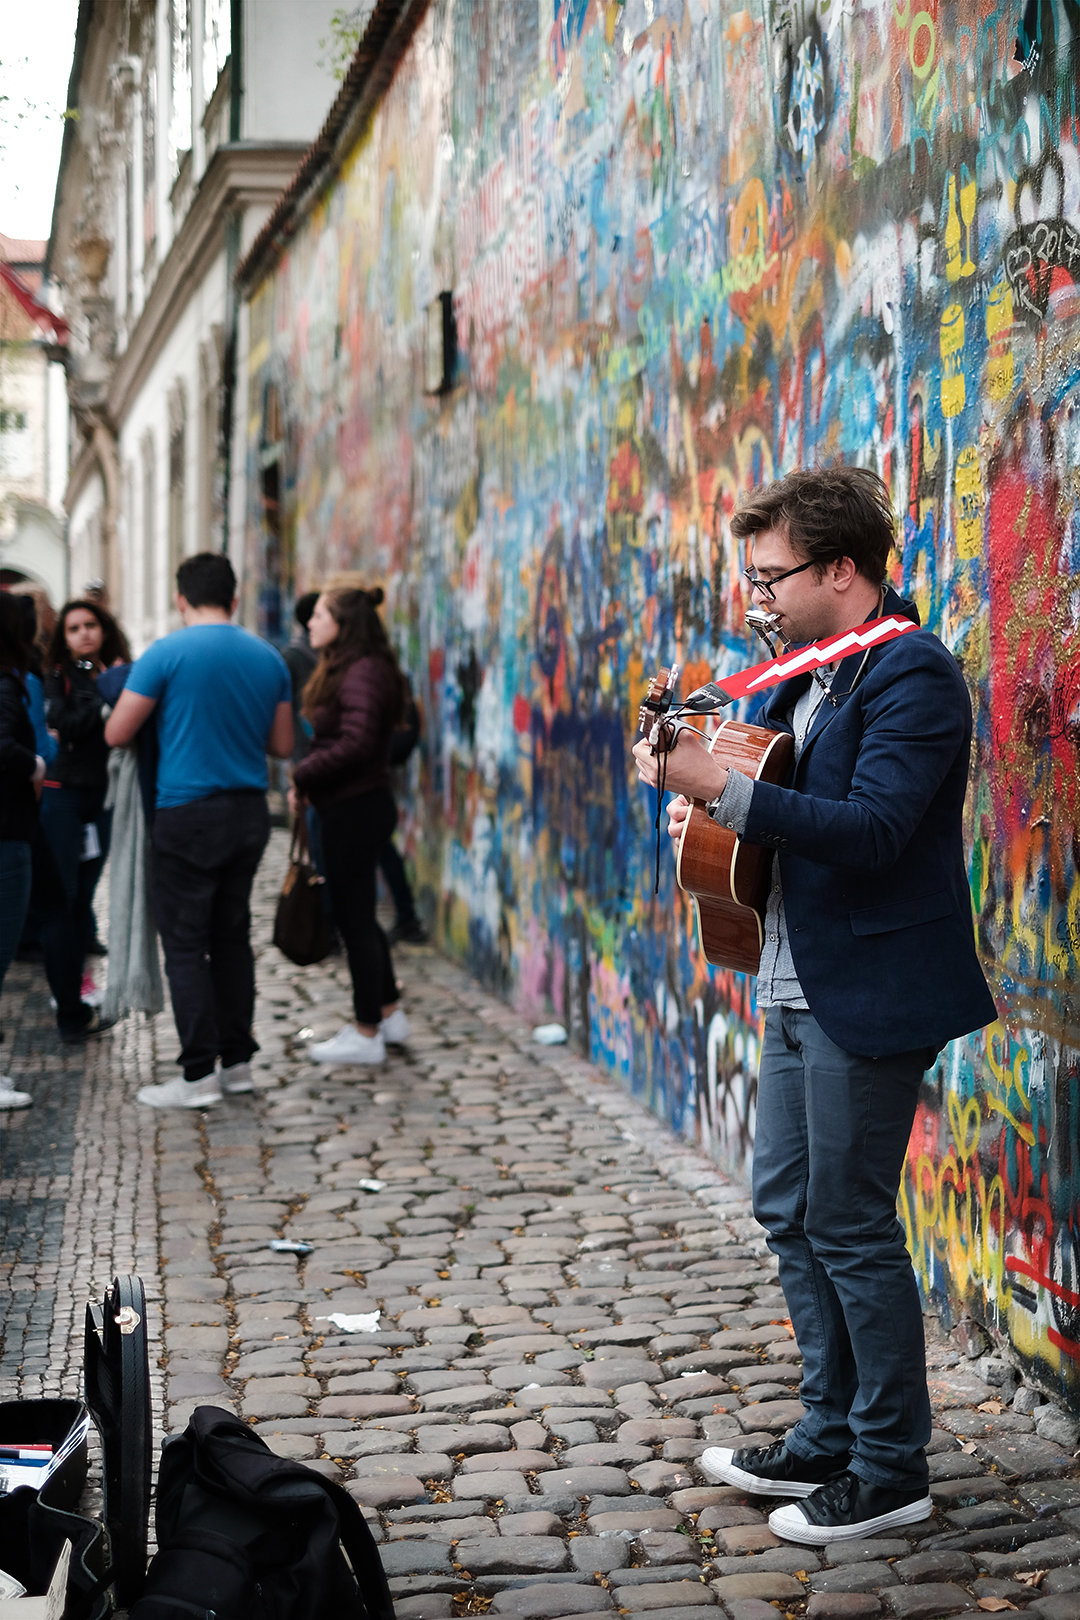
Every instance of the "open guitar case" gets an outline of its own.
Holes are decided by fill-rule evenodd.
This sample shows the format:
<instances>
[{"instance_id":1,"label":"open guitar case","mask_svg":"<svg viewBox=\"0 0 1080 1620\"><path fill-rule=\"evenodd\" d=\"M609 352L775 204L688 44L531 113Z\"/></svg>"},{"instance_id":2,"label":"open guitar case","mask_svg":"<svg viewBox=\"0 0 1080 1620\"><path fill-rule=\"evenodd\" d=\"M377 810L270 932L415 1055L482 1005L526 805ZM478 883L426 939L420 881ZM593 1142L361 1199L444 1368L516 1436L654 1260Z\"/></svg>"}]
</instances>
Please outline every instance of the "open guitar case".
<instances>
[{"instance_id":1,"label":"open guitar case","mask_svg":"<svg viewBox=\"0 0 1080 1620\"><path fill-rule=\"evenodd\" d=\"M51 1445L55 1455L74 1430L87 1429L90 1416L101 1439L103 1506L102 1521L80 1514L79 1505L90 1468L86 1432L39 1490L24 1485L0 1497L0 1567L24 1584L28 1596L45 1595L66 1541L72 1548L63 1620L106 1620L119 1609L130 1609L142 1591L146 1571L152 1447L152 1432L145 1298L142 1282L135 1274L116 1278L100 1305L87 1304L84 1343L84 1400L51 1398L0 1403L0 1442Z\"/></svg>"}]
</instances>

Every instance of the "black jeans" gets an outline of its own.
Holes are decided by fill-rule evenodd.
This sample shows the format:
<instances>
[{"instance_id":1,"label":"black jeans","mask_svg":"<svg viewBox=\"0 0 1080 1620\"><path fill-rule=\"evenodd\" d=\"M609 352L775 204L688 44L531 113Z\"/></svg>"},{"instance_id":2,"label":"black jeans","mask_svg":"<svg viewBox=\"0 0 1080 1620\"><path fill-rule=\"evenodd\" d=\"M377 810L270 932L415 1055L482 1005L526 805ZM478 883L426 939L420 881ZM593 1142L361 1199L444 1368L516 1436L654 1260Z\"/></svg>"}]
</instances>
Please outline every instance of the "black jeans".
<instances>
[{"instance_id":1,"label":"black jeans","mask_svg":"<svg viewBox=\"0 0 1080 1620\"><path fill-rule=\"evenodd\" d=\"M63 893L63 903L44 920L40 933L45 970L57 1007L57 1023L62 1033L74 1033L93 1016L81 998L84 957L97 932L91 901L108 852L113 811L103 809L105 790L74 787L44 788L41 807L41 827L53 856ZM90 860L82 860L86 826L89 822L96 826L101 853Z\"/></svg>"},{"instance_id":2,"label":"black jeans","mask_svg":"<svg viewBox=\"0 0 1080 1620\"><path fill-rule=\"evenodd\" d=\"M396 924L406 931L418 925L419 921L416 911L414 899L401 855L391 837L382 847L377 858L377 862L390 891L396 911Z\"/></svg>"},{"instance_id":3,"label":"black jeans","mask_svg":"<svg viewBox=\"0 0 1080 1620\"><path fill-rule=\"evenodd\" d=\"M321 811L325 871L337 925L345 943L353 987L354 1013L357 1023L378 1026L383 1007L399 1000L386 936L376 920L376 863L396 824L397 811L390 789L379 789L334 803Z\"/></svg>"},{"instance_id":4,"label":"black jeans","mask_svg":"<svg viewBox=\"0 0 1080 1620\"><path fill-rule=\"evenodd\" d=\"M224 1067L247 1061L258 1048L251 1031L255 994L254 962L250 942L250 896L254 877L269 836L269 816L265 796L256 790L222 793L156 812L152 833L151 889L156 922L162 939L185 1079L192 1082L212 1073L219 1056Z\"/></svg>"}]
</instances>

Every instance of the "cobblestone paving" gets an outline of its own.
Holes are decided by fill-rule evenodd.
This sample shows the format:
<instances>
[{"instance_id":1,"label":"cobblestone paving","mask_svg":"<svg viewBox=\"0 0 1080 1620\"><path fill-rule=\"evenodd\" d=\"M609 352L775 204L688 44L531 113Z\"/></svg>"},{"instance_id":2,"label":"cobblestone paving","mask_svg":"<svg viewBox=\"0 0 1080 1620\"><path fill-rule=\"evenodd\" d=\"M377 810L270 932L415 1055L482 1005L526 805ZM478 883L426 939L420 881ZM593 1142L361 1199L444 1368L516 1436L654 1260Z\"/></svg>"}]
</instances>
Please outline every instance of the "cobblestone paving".
<instances>
[{"instance_id":1,"label":"cobblestone paving","mask_svg":"<svg viewBox=\"0 0 1080 1620\"><path fill-rule=\"evenodd\" d=\"M972 1610L1025 1609L1045 1620L1080 1620L1080 1482L1075 1433L1027 1389L1014 1393L1001 1362L969 1360L943 1340L929 1352L936 1425L929 1450L934 1517L901 1533L816 1551L779 1542L767 1529L767 1507L703 1480L696 1461L707 1443L768 1444L798 1417L799 1360L769 1254L745 1192L579 1058L536 1046L517 1016L431 950L401 952L400 969L414 1038L377 1073L307 1063L306 1042L334 1033L350 1012L344 964L297 969L266 947L259 960L257 1092L202 1113L153 1115L133 1103L137 1085L171 1074L175 1040L168 1019L132 1021L84 1059L50 1057L29 969L14 972L4 1010L35 1019L36 1058L16 1061L40 1104L10 1125L4 1189L23 1247L14 1249L0 1396L76 1388L83 1300L133 1263L145 1275L161 1351L155 1415L175 1431L199 1403L237 1410L278 1450L346 1483L377 1535L401 1620L485 1612L531 1620L613 1611L687 1620L707 1606L722 1620L775 1620L775 1614L920 1620ZM286 850L278 833L259 877L255 934L266 940ZM343 1332L331 1316L379 1313L375 1332ZM275 1239L304 1244L303 1255L271 1249Z\"/></svg>"}]
</instances>

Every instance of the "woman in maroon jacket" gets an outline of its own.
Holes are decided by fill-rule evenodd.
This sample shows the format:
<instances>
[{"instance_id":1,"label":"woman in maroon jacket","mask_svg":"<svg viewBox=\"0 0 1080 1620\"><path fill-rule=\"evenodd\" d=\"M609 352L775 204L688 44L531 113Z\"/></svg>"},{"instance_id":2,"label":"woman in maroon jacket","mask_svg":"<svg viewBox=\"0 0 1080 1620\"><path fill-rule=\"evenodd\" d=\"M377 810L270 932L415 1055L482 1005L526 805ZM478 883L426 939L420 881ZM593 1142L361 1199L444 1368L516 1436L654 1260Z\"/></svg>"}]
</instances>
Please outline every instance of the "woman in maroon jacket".
<instances>
[{"instance_id":1,"label":"woman in maroon jacket","mask_svg":"<svg viewBox=\"0 0 1080 1620\"><path fill-rule=\"evenodd\" d=\"M336 1036L309 1049L318 1063L375 1065L385 1060L385 1042L403 1043L410 1029L400 1005L387 940L376 919L376 862L396 823L397 813L391 790L389 760L392 735L405 710L407 686L376 609L384 598L381 589L337 590L320 595L308 625L311 645L320 659L304 689L303 712L313 727L309 755L294 766L290 808L301 814L305 798L320 812L326 878L338 926L345 943L353 988L355 1023L346 1024Z\"/></svg>"}]
</instances>

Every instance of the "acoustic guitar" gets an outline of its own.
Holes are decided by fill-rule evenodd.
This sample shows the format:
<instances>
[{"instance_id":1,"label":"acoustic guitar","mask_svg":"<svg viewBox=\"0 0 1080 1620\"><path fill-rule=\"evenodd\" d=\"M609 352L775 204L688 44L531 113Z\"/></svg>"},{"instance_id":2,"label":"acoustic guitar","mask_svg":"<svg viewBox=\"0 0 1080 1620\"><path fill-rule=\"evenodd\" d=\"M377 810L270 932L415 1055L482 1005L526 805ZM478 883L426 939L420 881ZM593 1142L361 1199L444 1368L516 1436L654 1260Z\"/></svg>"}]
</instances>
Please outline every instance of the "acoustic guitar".
<instances>
[{"instance_id":1,"label":"acoustic guitar","mask_svg":"<svg viewBox=\"0 0 1080 1620\"><path fill-rule=\"evenodd\" d=\"M717 823L706 812L703 801L694 800L678 844L676 872L678 885L693 897L697 913L700 947L707 961L713 966L751 974L758 973L764 937L764 923L774 851L743 842L733 831ZM756 780L782 785L788 778L794 756L793 736L730 720L722 721L708 747L719 762ZM639 726L658 753L670 752L682 723L666 717L674 695L675 672L663 668L651 685L640 711Z\"/></svg>"}]
</instances>

